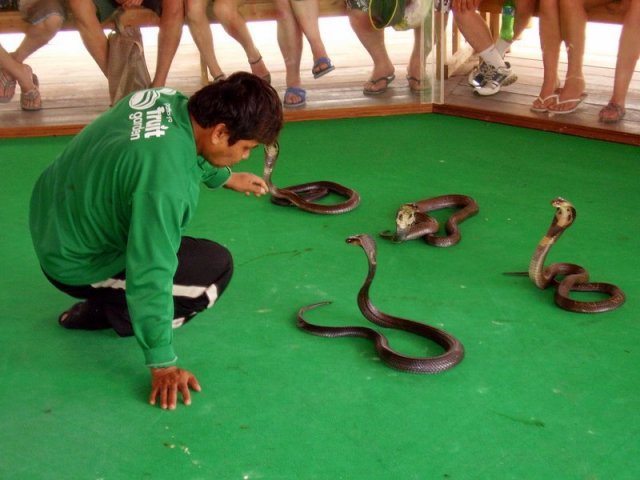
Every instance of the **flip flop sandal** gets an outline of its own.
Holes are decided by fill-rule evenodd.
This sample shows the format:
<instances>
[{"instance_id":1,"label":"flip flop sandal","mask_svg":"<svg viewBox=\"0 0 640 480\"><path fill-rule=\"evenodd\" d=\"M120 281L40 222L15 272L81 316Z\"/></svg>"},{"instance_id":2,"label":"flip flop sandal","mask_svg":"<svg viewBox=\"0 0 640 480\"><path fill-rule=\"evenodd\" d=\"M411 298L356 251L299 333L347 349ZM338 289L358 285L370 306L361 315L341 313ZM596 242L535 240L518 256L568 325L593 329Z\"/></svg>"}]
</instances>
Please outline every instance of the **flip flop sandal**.
<instances>
[{"instance_id":1,"label":"flip flop sandal","mask_svg":"<svg viewBox=\"0 0 640 480\"><path fill-rule=\"evenodd\" d=\"M304 106L306 103L306 92L304 89L296 87L287 87L284 96L283 102L283 106L287 108L298 108ZM287 97L292 95L296 96L301 99L297 101L287 101Z\"/></svg>"},{"instance_id":2,"label":"flip flop sandal","mask_svg":"<svg viewBox=\"0 0 640 480\"><path fill-rule=\"evenodd\" d=\"M381 89L365 88L363 90L363 94L368 95L380 95L386 92L390 83L395 79L395 73L387 76L383 76L376 79L371 79L366 82L368 84L372 87L379 82L384 81L385 85Z\"/></svg>"},{"instance_id":3,"label":"flip flop sandal","mask_svg":"<svg viewBox=\"0 0 640 480\"><path fill-rule=\"evenodd\" d=\"M626 109L622 106L613 102L609 102L599 113L599 121L603 123L616 123L624 117L626 113Z\"/></svg>"},{"instance_id":4,"label":"flip flop sandal","mask_svg":"<svg viewBox=\"0 0 640 480\"><path fill-rule=\"evenodd\" d=\"M548 112L548 108L549 106L557 103L559 96L560 95L556 93L554 93L544 98L539 96L535 99L530 108L532 112L540 113L544 113ZM536 103L542 106L536 107Z\"/></svg>"},{"instance_id":5,"label":"flip flop sandal","mask_svg":"<svg viewBox=\"0 0 640 480\"><path fill-rule=\"evenodd\" d=\"M21 92L20 98L20 102L22 110L27 111L37 111L42 109L42 105L41 96L39 90L39 82L37 76L33 73L32 77L35 87L27 92Z\"/></svg>"},{"instance_id":6,"label":"flip flop sandal","mask_svg":"<svg viewBox=\"0 0 640 480\"><path fill-rule=\"evenodd\" d=\"M214 84L219 82L222 80L226 79L226 74L222 73L214 77L210 84Z\"/></svg>"},{"instance_id":7,"label":"flip flop sandal","mask_svg":"<svg viewBox=\"0 0 640 480\"><path fill-rule=\"evenodd\" d=\"M429 89L427 82L425 82L421 79L407 74L406 79L408 81L409 87L412 93L416 93L419 94ZM413 84L417 85L414 88Z\"/></svg>"},{"instance_id":8,"label":"flip flop sandal","mask_svg":"<svg viewBox=\"0 0 640 480\"><path fill-rule=\"evenodd\" d=\"M331 60L327 57L319 57L315 62L312 69L312 73L315 80L329 73L335 69L335 66L331 62ZM323 64L326 67L322 68Z\"/></svg>"},{"instance_id":9,"label":"flip flop sandal","mask_svg":"<svg viewBox=\"0 0 640 480\"><path fill-rule=\"evenodd\" d=\"M16 80L7 73L4 69L0 68L0 103L8 103L12 99L15 94L16 86Z\"/></svg>"},{"instance_id":10,"label":"flip flop sandal","mask_svg":"<svg viewBox=\"0 0 640 480\"><path fill-rule=\"evenodd\" d=\"M554 115L560 115L569 114L575 112L587 97L587 93L583 93L580 97L566 100L562 101L558 101L554 104L549 106L547 110L549 114ZM557 107L560 105L569 104L571 103L575 103L575 105L569 109L563 110L557 110L553 107Z\"/></svg>"},{"instance_id":11,"label":"flip flop sandal","mask_svg":"<svg viewBox=\"0 0 640 480\"><path fill-rule=\"evenodd\" d=\"M270 84L271 84L271 75L272 74L268 73L260 77L261 79ZM264 59L263 58L260 54L259 56L256 60L248 62L250 66L255 65L262 61Z\"/></svg>"}]
</instances>

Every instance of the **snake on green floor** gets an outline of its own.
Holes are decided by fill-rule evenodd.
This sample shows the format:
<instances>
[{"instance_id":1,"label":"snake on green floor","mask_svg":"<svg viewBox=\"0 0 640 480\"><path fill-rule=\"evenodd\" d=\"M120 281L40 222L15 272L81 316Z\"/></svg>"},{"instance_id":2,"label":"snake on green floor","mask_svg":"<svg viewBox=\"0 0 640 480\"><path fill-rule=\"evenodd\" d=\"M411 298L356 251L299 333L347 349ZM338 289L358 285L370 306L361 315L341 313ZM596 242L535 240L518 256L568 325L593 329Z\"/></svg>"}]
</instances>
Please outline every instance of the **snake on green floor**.
<instances>
[{"instance_id":1,"label":"snake on green floor","mask_svg":"<svg viewBox=\"0 0 640 480\"><path fill-rule=\"evenodd\" d=\"M455 245L460 242L461 238L459 223L478 213L479 208L475 200L469 196L457 194L448 194L402 205L396 215L396 232L388 230L381 232L379 236L398 242L420 238L430 245L441 247L447 247ZM439 222L428 213L446 208L455 208L460 209L447 219L445 226L446 236L437 235L440 228Z\"/></svg>"},{"instance_id":2,"label":"snake on green floor","mask_svg":"<svg viewBox=\"0 0 640 480\"><path fill-rule=\"evenodd\" d=\"M554 300L559 307L569 311L583 313L595 313L609 311L619 307L625 302L625 295L619 287L608 283L597 283L589 282L589 273L581 266L569 263L553 263L545 268L544 263L551 248L562 234L572 225L576 218L576 210L572 203L558 196L551 203L556 210L550 227L535 249L529 266L528 275L538 288L544 289L552 285L556 287ZM581 292L597 292L605 294L608 298L596 301L581 301L570 298L570 291Z\"/></svg>"},{"instance_id":3,"label":"snake on green floor","mask_svg":"<svg viewBox=\"0 0 640 480\"><path fill-rule=\"evenodd\" d=\"M327 181L317 181L281 188L274 185L271 178L279 155L279 144L275 143L264 146L264 163L263 178L267 184L271 197L271 201L276 204L294 206L306 211L319 214L339 214L348 212L356 208L360 202L360 197L358 193L338 183ZM344 202L331 205L316 203L316 201L328 196L331 192L345 198Z\"/></svg>"},{"instance_id":4,"label":"snake on green floor","mask_svg":"<svg viewBox=\"0 0 640 480\"><path fill-rule=\"evenodd\" d=\"M331 303L326 301L304 306L298 311L297 318L298 327L314 335L329 337L354 336L368 338L374 342L377 355L389 366L400 370L417 373L438 373L449 369L461 362L464 356L464 347L456 338L444 331L432 326L423 323L394 316L381 312L371 302L369 295L370 287L375 275L377 266L375 241L368 235L362 234L348 237L347 243L361 246L368 258L368 274L358 293L357 302L359 309L368 320L383 327L403 330L426 338L438 344L445 351L441 354L429 357L414 357L402 355L391 348L387 339L384 335L368 327L357 326L337 327L315 325L305 320L304 313L310 310Z\"/></svg>"}]
</instances>

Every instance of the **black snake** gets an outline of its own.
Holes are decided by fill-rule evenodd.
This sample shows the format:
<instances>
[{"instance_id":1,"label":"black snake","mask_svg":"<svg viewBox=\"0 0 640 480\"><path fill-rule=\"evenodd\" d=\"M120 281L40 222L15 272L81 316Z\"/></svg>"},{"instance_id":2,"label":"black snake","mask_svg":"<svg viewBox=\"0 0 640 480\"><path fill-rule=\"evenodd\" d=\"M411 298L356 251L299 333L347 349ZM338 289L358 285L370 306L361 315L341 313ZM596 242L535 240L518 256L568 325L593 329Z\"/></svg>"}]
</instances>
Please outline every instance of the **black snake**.
<instances>
[{"instance_id":1,"label":"black snake","mask_svg":"<svg viewBox=\"0 0 640 480\"><path fill-rule=\"evenodd\" d=\"M383 327L399 329L424 337L438 344L444 349L444 353L431 357L411 357L402 355L391 349L385 336L371 328L358 326L338 327L319 326L307 322L304 318L304 312L332 302L321 302L302 307L297 313L297 325L302 329L315 335L330 337L355 336L368 338L374 342L377 354L387 365L400 370L418 373L437 373L451 368L461 362L464 356L464 347L456 338L437 328L418 322L386 314L378 310L371 302L369 296L369 289L375 275L377 262L375 241L367 234L351 236L346 239L347 243L361 246L367 256L368 262L368 273L366 279L358 293L357 301L359 308L364 316L372 322Z\"/></svg>"},{"instance_id":2,"label":"black snake","mask_svg":"<svg viewBox=\"0 0 640 480\"><path fill-rule=\"evenodd\" d=\"M448 247L457 244L461 238L458 224L470 217L478 213L479 209L474 199L465 195L449 194L402 205L396 214L396 231L394 232L388 230L380 233L383 238L388 238L395 242L410 240L422 237L427 244L440 247ZM438 221L427 213L445 208L459 208L448 220L445 225L446 235L442 236L437 235L440 228Z\"/></svg>"},{"instance_id":3,"label":"black snake","mask_svg":"<svg viewBox=\"0 0 640 480\"><path fill-rule=\"evenodd\" d=\"M292 205L309 212L320 214L339 214L348 212L356 208L360 202L360 195L353 190L334 182L326 181L319 181L301 184L283 188L276 187L272 182L272 176L279 154L279 147L278 142L264 146L264 164L263 177L268 186L272 202L279 205ZM345 198L345 201L337 204L329 205L316 203L316 201L330 194L334 193Z\"/></svg>"},{"instance_id":4,"label":"black snake","mask_svg":"<svg viewBox=\"0 0 640 480\"><path fill-rule=\"evenodd\" d=\"M560 307L569 311L583 313L595 313L609 311L619 307L626 301L623 291L617 286L606 283L589 283L589 273L581 266L568 263L554 263L544 268L545 260L552 246L558 239L573 223L576 217L576 209L570 202L558 196L551 203L556 210L554 217L548 231L536 247L529 266L528 275L538 288L544 289L551 285L556 286L554 301ZM570 298L570 291L583 292L598 292L608 295L607 299L596 301L580 301ZM560 281L556 278L560 276Z\"/></svg>"}]
</instances>

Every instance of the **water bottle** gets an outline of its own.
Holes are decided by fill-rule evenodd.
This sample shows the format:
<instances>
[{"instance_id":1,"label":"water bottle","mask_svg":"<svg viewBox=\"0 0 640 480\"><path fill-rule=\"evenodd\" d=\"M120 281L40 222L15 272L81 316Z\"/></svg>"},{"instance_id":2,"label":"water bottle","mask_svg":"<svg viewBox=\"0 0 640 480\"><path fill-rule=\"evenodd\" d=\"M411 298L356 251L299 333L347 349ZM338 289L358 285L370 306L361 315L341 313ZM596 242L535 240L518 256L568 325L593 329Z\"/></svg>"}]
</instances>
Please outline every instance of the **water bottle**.
<instances>
[{"instance_id":1,"label":"water bottle","mask_svg":"<svg viewBox=\"0 0 640 480\"><path fill-rule=\"evenodd\" d=\"M514 24L515 6L513 0L505 0L502 9L501 21L500 38L506 41L512 41L514 34Z\"/></svg>"}]
</instances>

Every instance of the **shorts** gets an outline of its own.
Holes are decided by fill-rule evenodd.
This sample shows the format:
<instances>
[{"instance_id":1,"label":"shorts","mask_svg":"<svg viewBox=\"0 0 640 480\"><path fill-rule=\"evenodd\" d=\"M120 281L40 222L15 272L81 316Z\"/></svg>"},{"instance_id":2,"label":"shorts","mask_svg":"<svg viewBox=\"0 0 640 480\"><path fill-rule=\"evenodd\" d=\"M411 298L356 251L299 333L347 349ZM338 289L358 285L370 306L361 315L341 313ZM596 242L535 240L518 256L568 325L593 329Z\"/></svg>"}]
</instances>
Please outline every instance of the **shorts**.
<instances>
[{"instance_id":1,"label":"shorts","mask_svg":"<svg viewBox=\"0 0 640 480\"><path fill-rule=\"evenodd\" d=\"M368 12L369 8L369 0L345 0L346 5L348 9L353 10L359 10L363 12Z\"/></svg>"},{"instance_id":2,"label":"shorts","mask_svg":"<svg viewBox=\"0 0 640 480\"><path fill-rule=\"evenodd\" d=\"M120 5L114 0L93 0L96 7L97 16L101 23L110 18L115 11ZM162 14L162 0L143 0L142 6L155 12L159 16Z\"/></svg>"},{"instance_id":3,"label":"shorts","mask_svg":"<svg viewBox=\"0 0 640 480\"><path fill-rule=\"evenodd\" d=\"M52 15L57 15L65 19L66 15L65 0L19 0L19 10L23 19L33 25L40 23Z\"/></svg>"}]
</instances>

